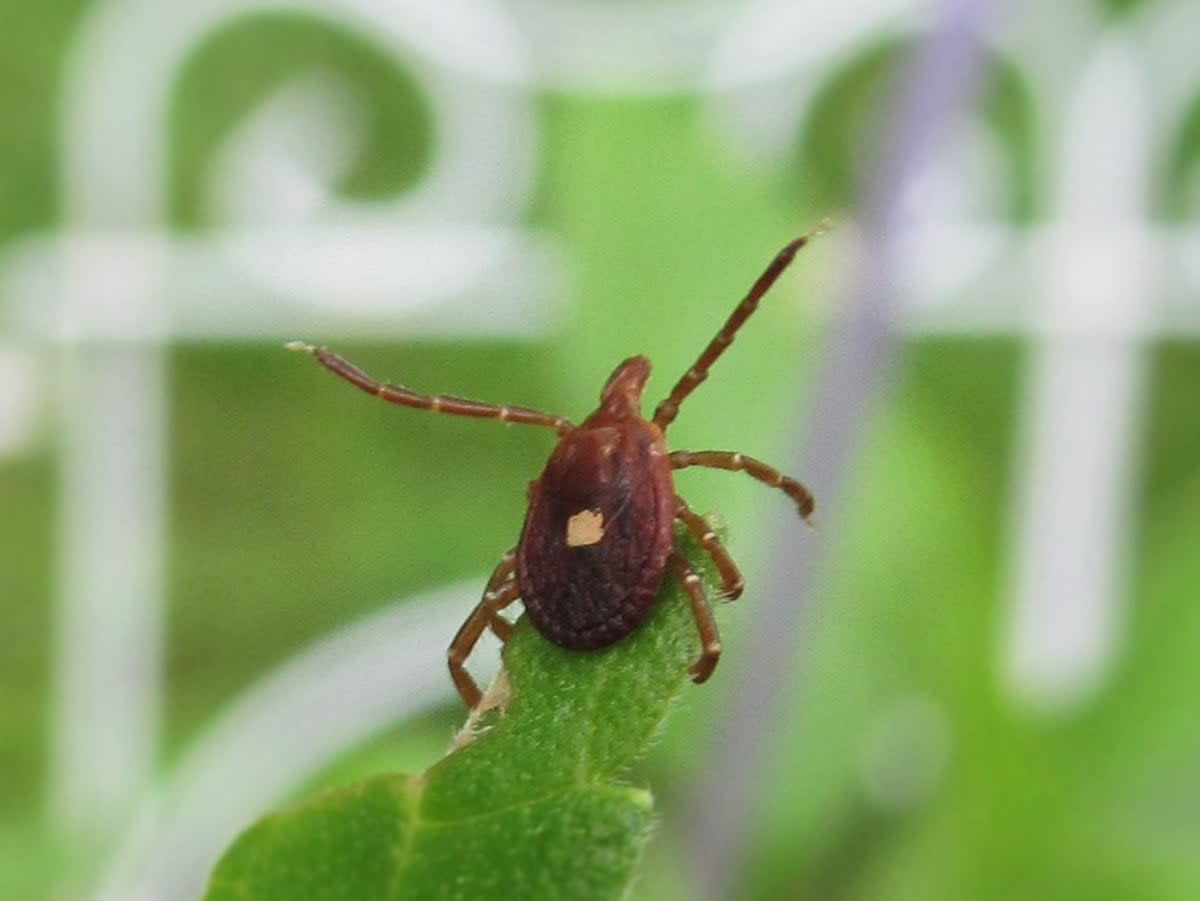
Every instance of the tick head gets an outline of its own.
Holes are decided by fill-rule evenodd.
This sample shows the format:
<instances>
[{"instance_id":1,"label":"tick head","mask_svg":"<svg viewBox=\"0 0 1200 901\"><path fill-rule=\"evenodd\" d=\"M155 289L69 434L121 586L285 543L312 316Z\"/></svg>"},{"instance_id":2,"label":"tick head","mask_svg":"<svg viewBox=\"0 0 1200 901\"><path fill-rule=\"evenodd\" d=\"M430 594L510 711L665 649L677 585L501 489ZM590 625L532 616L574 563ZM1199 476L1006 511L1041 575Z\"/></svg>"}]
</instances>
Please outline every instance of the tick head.
<instances>
[{"instance_id":1,"label":"tick head","mask_svg":"<svg viewBox=\"0 0 1200 901\"><path fill-rule=\"evenodd\" d=\"M651 370L650 360L643 356L634 356L623 361L614 371L607 381L601 394L600 410L610 415L625 417L641 418L641 398Z\"/></svg>"}]
</instances>

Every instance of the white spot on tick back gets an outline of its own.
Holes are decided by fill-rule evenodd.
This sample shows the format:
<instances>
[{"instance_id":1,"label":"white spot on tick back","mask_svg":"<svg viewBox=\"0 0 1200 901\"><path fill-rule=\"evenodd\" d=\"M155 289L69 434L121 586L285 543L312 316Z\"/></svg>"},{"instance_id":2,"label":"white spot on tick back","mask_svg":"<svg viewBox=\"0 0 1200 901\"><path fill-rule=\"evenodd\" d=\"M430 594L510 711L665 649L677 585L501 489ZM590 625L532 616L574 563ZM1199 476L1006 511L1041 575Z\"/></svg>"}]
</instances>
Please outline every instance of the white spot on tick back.
<instances>
[{"instance_id":1,"label":"white spot on tick back","mask_svg":"<svg viewBox=\"0 0 1200 901\"><path fill-rule=\"evenodd\" d=\"M603 516L599 510L583 510L569 517L566 527L566 544L570 547L590 546L596 544L604 537L604 521Z\"/></svg>"}]
</instances>

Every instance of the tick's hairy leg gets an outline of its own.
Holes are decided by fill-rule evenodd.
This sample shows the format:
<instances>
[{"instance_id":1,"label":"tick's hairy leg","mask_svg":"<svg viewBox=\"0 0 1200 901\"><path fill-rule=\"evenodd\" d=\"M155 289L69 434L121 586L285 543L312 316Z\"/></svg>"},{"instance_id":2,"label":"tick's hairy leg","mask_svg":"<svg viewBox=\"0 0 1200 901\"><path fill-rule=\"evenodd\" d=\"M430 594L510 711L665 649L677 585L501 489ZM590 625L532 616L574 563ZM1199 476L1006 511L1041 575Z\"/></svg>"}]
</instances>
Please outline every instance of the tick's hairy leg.
<instances>
[{"instance_id":1,"label":"tick's hairy leg","mask_svg":"<svg viewBox=\"0 0 1200 901\"><path fill-rule=\"evenodd\" d=\"M678 381L667 398L658 404L652 421L665 431L678 414L681 404L707 377L711 367L733 341L736 334L758 307L761 300L774 283L790 264L799 250L829 227L829 222L822 222L813 232L795 239L779 251L695 362Z\"/></svg>"},{"instance_id":2,"label":"tick's hairy leg","mask_svg":"<svg viewBox=\"0 0 1200 901\"><path fill-rule=\"evenodd\" d=\"M495 419L509 423L537 425L552 428L561 435L571 431L576 427L564 417L524 407L494 404L446 395L422 395L403 386L379 382L345 359L323 348L293 340L285 346L291 350L310 353L326 368L341 378L368 393L388 402L413 408L467 417Z\"/></svg>"},{"instance_id":3,"label":"tick's hairy leg","mask_svg":"<svg viewBox=\"0 0 1200 901\"><path fill-rule=\"evenodd\" d=\"M519 586L515 579L511 578L515 551L508 551L489 580L482 599L465 621L449 646L447 657L451 677L461 697L469 708L474 708L482 697L482 693L464 665L484 631L490 627L501 641L507 641L511 634L511 625L499 615L500 611L519 598Z\"/></svg>"},{"instance_id":4,"label":"tick's hairy leg","mask_svg":"<svg viewBox=\"0 0 1200 901\"><path fill-rule=\"evenodd\" d=\"M484 598L499 591L507 582L515 576L516 549L512 548L505 553L489 578L484 590ZM499 607L493 613L489 622L488 626L501 642L507 642L511 636L513 627L509 621L499 615Z\"/></svg>"},{"instance_id":5,"label":"tick's hairy leg","mask_svg":"<svg viewBox=\"0 0 1200 901\"><path fill-rule=\"evenodd\" d=\"M704 517L692 511L681 497L676 496L676 517L681 521L696 540L709 554L722 578L722 595L729 600L734 600L741 596L744 586L744 581L736 564Z\"/></svg>"},{"instance_id":6,"label":"tick's hairy leg","mask_svg":"<svg viewBox=\"0 0 1200 901\"><path fill-rule=\"evenodd\" d=\"M679 469L695 466L742 472L769 486L783 491L795 503L800 516L811 526L815 504L813 495L803 483L783 474L773 467L756 459L737 452L719 451L676 451L669 454L672 469Z\"/></svg>"},{"instance_id":7,"label":"tick's hairy leg","mask_svg":"<svg viewBox=\"0 0 1200 901\"><path fill-rule=\"evenodd\" d=\"M692 613L699 633L701 648L701 654L689 669L695 684L703 683L711 676L718 662L721 652L720 636L701 581L685 557L677 551L672 553L671 562L673 570L681 582L690 599Z\"/></svg>"}]
</instances>

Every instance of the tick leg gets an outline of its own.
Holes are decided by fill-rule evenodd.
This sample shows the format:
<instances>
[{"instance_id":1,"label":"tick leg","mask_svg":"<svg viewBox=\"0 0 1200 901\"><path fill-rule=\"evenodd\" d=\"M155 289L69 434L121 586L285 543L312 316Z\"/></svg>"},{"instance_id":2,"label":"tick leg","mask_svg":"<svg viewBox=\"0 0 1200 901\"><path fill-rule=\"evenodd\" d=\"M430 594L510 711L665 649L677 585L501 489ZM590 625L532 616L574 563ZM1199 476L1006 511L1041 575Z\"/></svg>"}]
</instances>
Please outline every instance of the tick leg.
<instances>
[{"instance_id":1,"label":"tick leg","mask_svg":"<svg viewBox=\"0 0 1200 901\"><path fill-rule=\"evenodd\" d=\"M736 565L726 549L703 517L693 512L683 499L676 496L676 516L709 554L722 577L723 595L730 600L734 600L741 596L744 586L744 581Z\"/></svg>"},{"instance_id":2,"label":"tick leg","mask_svg":"<svg viewBox=\"0 0 1200 901\"><path fill-rule=\"evenodd\" d=\"M701 581L685 557L676 551L672 554L671 563L690 599L692 613L698 629L701 645L701 653L689 670L695 683L703 683L710 677L716 666L721 653L720 636Z\"/></svg>"},{"instance_id":3,"label":"tick leg","mask_svg":"<svg viewBox=\"0 0 1200 901\"><path fill-rule=\"evenodd\" d=\"M514 548L506 552L490 577L484 591L484 597L497 592L513 577L515 570L516 549ZM507 641L511 637L513 626L504 618L500 616L498 608L493 614L489 623L490 629L502 643Z\"/></svg>"},{"instance_id":4,"label":"tick leg","mask_svg":"<svg viewBox=\"0 0 1200 901\"><path fill-rule=\"evenodd\" d=\"M677 415L681 404L707 377L710 368L732 342L736 333L757 308L762 298L792 261L797 251L829 226L824 222L811 233L793 240L778 253L691 367L674 386L669 396L657 406L653 420L664 431Z\"/></svg>"},{"instance_id":5,"label":"tick leg","mask_svg":"<svg viewBox=\"0 0 1200 901\"><path fill-rule=\"evenodd\" d=\"M450 645L447 654L451 677L460 695L469 708L474 708L482 697L482 693L466 669L464 665L483 632L490 627L503 642L511 636L512 625L499 616L499 611L519 598L519 586L516 580L511 578L515 553L511 550L502 560L489 580L482 599L460 628Z\"/></svg>"},{"instance_id":6,"label":"tick leg","mask_svg":"<svg viewBox=\"0 0 1200 901\"><path fill-rule=\"evenodd\" d=\"M574 429L575 425L563 417L532 409L517 406L499 405L446 395L423 395L402 386L379 382L343 358L322 348L295 341L286 345L287 349L311 353L325 368L364 391L388 402L414 408L468 417L498 419L505 422L551 427L561 435Z\"/></svg>"},{"instance_id":7,"label":"tick leg","mask_svg":"<svg viewBox=\"0 0 1200 901\"><path fill-rule=\"evenodd\" d=\"M672 468L677 469L696 466L743 472L771 487L780 489L791 498L796 505L800 516L811 525L815 502L809 489L799 481L784 475L778 470L756 459L736 452L718 451L703 451L699 452L677 451L669 455Z\"/></svg>"}]
</instances>

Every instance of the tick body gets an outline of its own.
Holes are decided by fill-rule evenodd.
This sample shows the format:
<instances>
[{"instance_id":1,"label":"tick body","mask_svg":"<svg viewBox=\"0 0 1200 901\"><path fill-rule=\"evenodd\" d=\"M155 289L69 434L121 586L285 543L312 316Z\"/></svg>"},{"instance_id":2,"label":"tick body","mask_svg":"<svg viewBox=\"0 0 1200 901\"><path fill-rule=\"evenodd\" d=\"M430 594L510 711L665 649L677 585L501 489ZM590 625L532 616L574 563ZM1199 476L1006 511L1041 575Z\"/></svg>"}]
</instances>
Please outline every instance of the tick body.
<instances>
[{"instance_id":1,"label":"tick body","mask_svg":"<svg viewBox=\"0 0 1200 901\"><path fill-rule=\"evenodd\" d=\"M546 639L570 650L585 651L606 647L629 635L646 617L665 577L678 578L688 594L702 649L691 670L694 681L703 683L712 673L720 654L720 640L703 586L674 542L674 521L679 520L713 558L726 599L739 597L743 583L736 566L705 520L693 512L675 491L673 470L694 466L740 471L787 494L807 521L815 506L809 489L764 463L735 451L668 452L664 435L686 397L707 377L708 371L809 236L797 238L780 251L702 353L647 420L641 413L642 396L650 371L650 361L638 355L621 362L604 387L599 407L578 426L559 416L527 408L489 404L455 397L422 395L404 387L378 382L334 353L294 341L288 348L310 352L328 369L363 390L391 403L439 412L548 427L560 435L541 475L529 485L529 507L517 547L505 554L489 580L482 599L455 636L448 653L451 677L467 705L474 708L482 694L463 665L480 636L489 628L505 641L512 628L500 611L520 599L531 622Z\"/></svg>"},{"instance_id":2,"label":"tick body","mask_svg":"<svg viewBox=\"0 0 1200 901\"><path fill-rule=\"evenodd\" d=\"M635 356L621 365L607 387L599 410L560 440L540 477L530 485L530 506L517 548L516 573L527 615L541 634L558 645L577 650L600 649L628 635L645 617L661 583L672 550L675 497L670 462L660 428L642 418L637 406L650 367L647 359Z\"/></svg>"}]
</instances>

